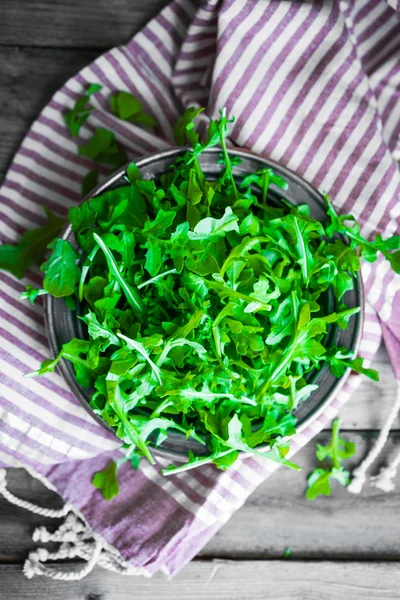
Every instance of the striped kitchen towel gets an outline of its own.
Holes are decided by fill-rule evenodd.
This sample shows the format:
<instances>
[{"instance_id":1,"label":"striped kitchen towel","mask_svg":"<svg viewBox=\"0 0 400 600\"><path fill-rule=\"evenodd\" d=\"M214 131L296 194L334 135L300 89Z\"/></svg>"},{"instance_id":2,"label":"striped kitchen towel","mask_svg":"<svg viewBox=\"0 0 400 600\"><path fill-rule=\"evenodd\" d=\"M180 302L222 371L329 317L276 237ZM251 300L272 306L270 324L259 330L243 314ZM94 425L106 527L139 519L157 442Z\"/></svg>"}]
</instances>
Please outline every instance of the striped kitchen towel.
<instances>
[{"instance_id":1,"label":"striped kitchen towel","mask_svg":"<svg viewBox=\"0 0 400 600\"><path fill-rule=\"evenodd\" d=\"M66 83L38 116L20 147L1 188L1 241L14 243L24 230L42 224L42 205L64 216L69 206L79 203L82 177L92 166L89 160L77 154L77 141L69 136L62 115L93 81L104 86L91 100L95 108L80 132L78 144L85 142L99 125L113 130L131 159L173 145L172 125L185 107L203 105L208 117L215 117L223 105L235 118L230 141L270 157L299 173L321 190L330 192L338 208L359 218L364 236L379 231L384 237L400 231L400 144L400 2L389 0L328 0L314 1L266 0L175 0L126 45L110 50ZM224 473L209 466L166 478L160 474L163 459L154 467L144 461L136 472L126 464L121 467L121 494L108 504L90 484L93 473L104 468L110 458L119 458L118 442L88 416L57 373L36 379L22 379L22 374L34 370L49 354L40 300L33 306L17 299L25 284L40 285L40 272L33 268L23 282L1 272L0 464L24 466L56 489L93 532L94 545L79 554L89 559L87 572L97 560L109 569L112 562L120 571L151 574L160 569L172 575L193 557L276 466L272 461L244 456ZM400 379L400 278L390 271L388 261L364 264L362 272L367 294L366 319L360 354L370 360L384 337L397 375ZM157 136L112 115L107 108L111 92L125 89L137 97L161 125ZM339 395L309 427L293 438L292 454L328 424L359 383L359 376L352 375ZM42 554L33 556L26 573L45 572L32 567L44 559ZM62 556L74 555L69 545ZM75 521L76 540L80 535Z\"/></svg>"}]
</instances>

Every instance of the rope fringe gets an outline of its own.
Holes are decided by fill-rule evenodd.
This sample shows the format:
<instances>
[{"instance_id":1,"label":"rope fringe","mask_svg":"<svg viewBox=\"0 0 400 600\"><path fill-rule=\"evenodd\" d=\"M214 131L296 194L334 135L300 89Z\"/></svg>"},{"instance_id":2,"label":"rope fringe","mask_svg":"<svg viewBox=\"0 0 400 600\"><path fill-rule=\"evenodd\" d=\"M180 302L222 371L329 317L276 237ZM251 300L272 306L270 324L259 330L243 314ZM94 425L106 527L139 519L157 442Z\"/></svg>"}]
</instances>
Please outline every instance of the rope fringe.
<instances>
[{"instance_id":1,"label":"rope fringe","mask_svg":"<svg viewBox=\"0 0 400 600\"><path fill-rule=\"evenodd\" d=\"M125 575L143 575L149 577L149 573L142 567L133 567L121 557L117 550L90 529L75 511L72 506L67 504L60 510L47 509L21 499L12 494L7 488L6 469L0 469L0 494L12 504L44 517L55 518L65 517L64 521L55 532L51 532L42 526L35 529L32 536L34 542L40 543L57 542L61 544L56 552L50 552L45 548L41 547L30 553L23 567L23 571L28 580L37 575L41 575L55 580L70 581L78 581L85 577L97 566L113 572ZM55 566L48 566L44 563L67 559L80 559L86 562L80 567L70 571L61 570Z\"/></svg>"},{"instance_id":2,"label":"rope fringe","mask_svg":"<svg viewBox=\"0 0 400 600\"><path fill-rule=\"evenodd\" d=\"M400 410L400 381L397 390L397 395L393 405L374 445L370 452L357 468L353 472L353 477L351 482L347 488L349 492L356 494L360 493L367 478L367 471L380 454L388 438L392 426ZM370 479L374 486L385 491L392 491L394 488L394 483L392 480L396 474L396 470L400 463L400 452L393 462L389 467L381 469L380 474Z\"/></svg>"}]
</instances>

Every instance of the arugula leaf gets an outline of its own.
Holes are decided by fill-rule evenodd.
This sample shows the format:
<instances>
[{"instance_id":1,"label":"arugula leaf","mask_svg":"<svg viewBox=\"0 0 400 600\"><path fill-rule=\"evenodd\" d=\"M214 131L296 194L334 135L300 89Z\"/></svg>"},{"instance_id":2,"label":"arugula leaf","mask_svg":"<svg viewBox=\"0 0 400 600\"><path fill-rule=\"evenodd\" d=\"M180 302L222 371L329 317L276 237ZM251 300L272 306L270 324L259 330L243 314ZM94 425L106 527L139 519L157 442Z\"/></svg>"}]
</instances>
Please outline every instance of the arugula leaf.
<instances>
[{"instance_id":1,"label":"arugula leaf","mask_svg":"<svg viewBox=\"0 0 400 600\"><path fill-rule=\"evenodd\" d=\"M76 285L79 281L81 272L77 264L80 257L68 241L61 239L56 239L47 246L53 251L48 260L41 265L41 269L45 274L43 282L43 287L47 292L56 297L68 296L72 294Z\"/></svg>"},{"instance_id":2,"label":"arugula leaf","mask_svg":"<svg viewBox=\"0 0 400 600\"><path fill-rule=\"evenodd\" d=\"M102 89L102 85L98 84L90 84L89 88L87 89L86 94L78 98L73 108L64 112L64 119L71 137L79 135L80 129L89 117L93 107L88 105L91 96Z\"/></svg>"},{"instance_id":3,"label":"arugula leaf","mask_svg":"<svg viewBox=\"0 0 400 600\"><path fill-rule=\"evenodd\" d=\"M127 161L127 157L124 151L119 146L116 140L113 132L104 128L97 128L94 134L87 143L79 147L78 151L79 155L87 157L98 163L103 163L108 164L116 168L124 165Z\"/></svg>"},{"instance_id":4,"label":"arugula leaf","mask_svg":"<svg viewBox=\"0 0 400 600\"><path fill-rule=\"evenodd\" d=\"M320 495L331 496L331 480L334 479L344 486L348 485L350 481L350 473L341 466L341 461L352 457L356 451L356 447L354 443L343 440L339 435L340 423L339 419L335 419L332 424L332 436L331 443L326 446L317 444L317 451L316 455L319 461L324 461L328 458L332 463L331 468L316 468L309 476L307 482L308 487L306 493L307 499L311 500L316 498Z\"/></svg>"},{"instance_id":5,"label":"arugula leaf","mask_svg":"<svg viewBox=\"0 0 400 600\"><path fill-rule=\"evenodd\" d=\"M43 226L36 229L26 231L23 235L19 243L14 245L4 244L0 247L0 269L5 270L10 272L20 279L24 276L27 270L34 264L39 264L42 260L49 243L59 234L65 222L65 220L51 212L48 208L44 207L44 210L47 217L47 221Z\"/></svg>"},{"instance_id":6,"label":"arugula leaf","mask_svg":"<svg viewBox=\"0 0 400 600\"><path fill-rule=\"evenodd\" d=\"M330 224L326 231L330 237L336 232L346 235L351 241L351 247L359 250L362 258L370 262L374 262L377 258L379 251L389 261L393 270L400 275L400 235L394 235L386 240L383 240L381 234L377 234L374 240L369 241L360 234L360 226L351 215L345 215L339 216L329 199L327 195L324 196L327 204L327 213L330 219ZM345 224L346 220L354 222L352 228Z\"/></svg>"},{"instance_id":7,"label":"arugula leaf","mask_svg":"<svg viewBox=\"0 0 400 600\"><path fill-rule=\"evenodd\" d=\"M112 459L108 464L103 471L100 471L94 474L92 481L93 486L100 490L105 500L109 501L119 494L120 490L116 474L117 467L115 462Z\"/></svg>"},{"instance_id":8,"label":"arugula leaf","mask_svg":"<svg viewBox=\"0 0 400 600\"><path fill-rule=\"evenodd\" d=\"M113 113L117 115L120 119L143 125L151 129L157 127L158 123L151 115L143 111L143 107L138 99L128 92L124 91L120 91L112 96L110 102L110 108Z\"/></svg>"},{"instance_id":9,"label":"arugula leaf","mask_svg":"<svg viewBox=\"0 0 400 600\"><path fill-rule=\"evenodd\" d=\"M326 356L331 372L337 377L341 377L345 372L349 368L356 372L364 375L375 381L379 381L379 375L376 370L363 367L364 359L360 357L354 358L353 353L349 352L345 347L331 347L327 353Z\"/></svg>"},{"instance_id":10,"label":"arugula leaf","mask_svg":"<svg viewBox=\"0 0 400 600\"><path fill-rule=\"evenodd\" d=\"M26 289L25 292L21 292L20 297L20 299L28 299L32 305L35 301L37 297L41 295L45 295L49 292L43 289L36 289L29 285L26 285Z\"/></svg>"},{"instance_id":11,"label":"arugula leaf","mask_svg":"<svg viewBox=\"0 0 400 600\"><path fill-rule=\"evenodd\" d=\"M173 130L175 142L179 145L184 145L189 142L193 146L199 142L199 136L195 128L194 120L200 113L204 111L204 108L188 107L178 119L174 126Z\"/></svg>"}]
</instances>

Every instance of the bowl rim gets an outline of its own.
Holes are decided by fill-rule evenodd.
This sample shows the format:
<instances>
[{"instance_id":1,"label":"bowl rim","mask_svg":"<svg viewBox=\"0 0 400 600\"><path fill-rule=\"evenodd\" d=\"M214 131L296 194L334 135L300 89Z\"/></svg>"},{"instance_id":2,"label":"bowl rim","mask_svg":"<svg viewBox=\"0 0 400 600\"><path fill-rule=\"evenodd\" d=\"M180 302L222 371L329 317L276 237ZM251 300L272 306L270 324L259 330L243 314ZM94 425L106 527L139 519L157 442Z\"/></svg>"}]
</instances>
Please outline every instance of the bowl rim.
<instances>
[{"instance_id":1,"label":"bowl rim","mask_svg":"<svg viewBox=\"0 0 400 600\"><path fill-rule=\"evenodd\" d=\"M245 148L229 147L228 153L235 156L267 162L269 166L278 170L283 169L290 173L291 177L312 194L325 211L324 199L320 191L300 175L288 167L266 156L261 155ZM339 377L320 403L305 417L298 424L295 435L303 433L308 427L322 415L333 400L343 388L351 373L351 368L347 368L343 375ZM117 440L116 432L95 412L87 401L81 396L81 388L75 380L71 378L67 368L66 362L63 358L58 364L58 370L76 398L90 416ZM365 294L361 271L354 279L360 303L360 309L354 334L352 351L357 355L363 334L365 315ZM55 355L59 352L54 329L51 325L53 314L52 305L54 300L51 295L44 295L44 320L50 351ZM178 155L192 149L188 146L174 147L169 149L148 154L134 162L139 169L161 159L167 159ZM128 163L112 174L104 181L91 190L81 201L81 203L105 192L125 175ZM184 454L174 450L151 446L152 453L157 456L178 461L187 461ZM58 237L66 240L72 232L72 226L68 221L61 231ZM217 146L206 150L203 154L217 155L221 152L221 148ZM258 446L259 451L268 450L269 444ZM292 439L292 435L284 439Z\"/></svg>"}]
</instances>

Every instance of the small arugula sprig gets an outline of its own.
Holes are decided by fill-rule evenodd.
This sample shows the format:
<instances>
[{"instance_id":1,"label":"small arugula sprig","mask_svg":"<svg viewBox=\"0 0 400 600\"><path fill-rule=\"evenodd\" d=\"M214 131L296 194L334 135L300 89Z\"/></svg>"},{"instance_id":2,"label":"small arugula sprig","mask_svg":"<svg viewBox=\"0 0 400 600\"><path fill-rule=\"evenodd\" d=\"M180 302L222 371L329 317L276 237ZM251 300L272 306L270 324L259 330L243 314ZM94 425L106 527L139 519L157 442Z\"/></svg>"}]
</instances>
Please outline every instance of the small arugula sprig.
<instances>
[{"instance_id":1,"label":"small arugula sprig","mask_svg":"<svg viewBox=\"0 0 400 600\"><path fill-rule=\"evenodd\" d=\"M88 119L93 108L89 103L91 96L102 89L102 84L91 83L85 94L81 96L77 99L73 108L64 112L64 119L70 135L74 137L79 135L80 130L82 126Z\"/></svg>"},{"instance_id":2,"label":"small arugula sprig","mask_svg":"<svg viewBox=\"0 0 400 600\"><path fill-rule=\"evenodd\" d=\"M112 460L107 464L104 470L98 472L94 474L92 481L93 486L100 490L105 500L109 501L119 494L119 485L116 473L117 469L116 463Z\"/></svg>"},{"instance_id":3,"label":"small arugula sprig","mask_svg":"<svg viewBox=\"0 0 400 600\"><path fill-rule=\"evenodd\" d=\"M111 112L117 115L121 119L152 129L158 126L156 119L151 115L145 112L141 103L138 99L128 92L124 91L120 91L112 95L110 102L110 106Z\"/></svg>"},{"instance_id":4,"label":"small arugula sprig","mask_svg":"<svg viewBox=\"0 0 400 600\"><path fill-rule=\"evenodd\" d=\"M322 462L329 458L331 462L330 468L325 468L321 467L314 470L309 476L307 482L308 487L306 491L306 495L307 499L312 500L321 495L327 496L331 495L331 480L334 479L344 486L348 485L350 481L350 473L342 467L341 462L353 456L356 451L355 443L343 440L339 435L340 425L340 419L335 419L332 424L332 435L330 444L326 446L317 444L316 458Z\"/></svg>"}]
</instances>

